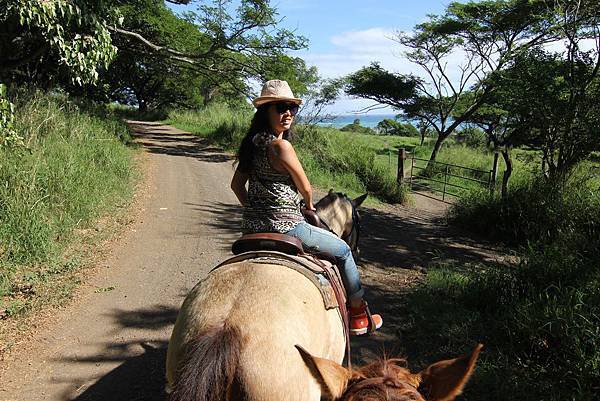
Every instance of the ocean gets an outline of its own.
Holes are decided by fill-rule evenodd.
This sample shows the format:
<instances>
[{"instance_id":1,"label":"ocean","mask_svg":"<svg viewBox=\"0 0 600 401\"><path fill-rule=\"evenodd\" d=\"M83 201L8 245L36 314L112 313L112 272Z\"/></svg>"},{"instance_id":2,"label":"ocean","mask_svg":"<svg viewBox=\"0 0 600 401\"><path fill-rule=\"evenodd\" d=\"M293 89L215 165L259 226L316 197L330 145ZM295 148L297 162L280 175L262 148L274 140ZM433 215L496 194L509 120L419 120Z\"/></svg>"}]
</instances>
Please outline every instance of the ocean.
<instances>
[{"instance_id":1,"label":"ocean","mask_svg":"<svg viewBox=\"0 0 600 401\"><path fill-rule=\"evenodd\" d=\"M375 128L379 122L385 119L394 119L396 114L386 114L364 115L358 115L354 114L352 115L341 115L337 116L332 120L328 120L317 124L323 126L337 128L341 128L349 124L353 123L355 119L360 119L360 125L366 127Z\"/></svg>"}]
</instances>

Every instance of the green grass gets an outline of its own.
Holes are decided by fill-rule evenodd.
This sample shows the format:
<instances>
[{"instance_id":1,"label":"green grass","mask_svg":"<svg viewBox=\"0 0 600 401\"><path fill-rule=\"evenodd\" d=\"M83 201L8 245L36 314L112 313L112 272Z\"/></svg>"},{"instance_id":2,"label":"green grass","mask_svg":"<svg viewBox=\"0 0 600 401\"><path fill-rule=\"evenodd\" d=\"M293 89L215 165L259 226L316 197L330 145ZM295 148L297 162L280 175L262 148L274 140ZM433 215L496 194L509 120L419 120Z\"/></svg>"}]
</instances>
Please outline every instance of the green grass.
<instances>
[{"instance_id":1,"label":"green grass","mask_svg":"<svg viewBox=\"0 0 600 401\"><path fill-rule=\"evenodd\" d=\"M132 165L132 150L123 145L130 139L127 126L103 107L76 103L63 95L23 94L17 101L16 127L25 138L26 148L0 149L0 310L11 316L27 310L34 302L35 296L49 292L48 283L77 269L80 263L76 256L64 254L77 237L74 230L87 230L96 218L126 203L132 193L135 174ZM72 283L54 290L67 292ZM51 299L55 295L47 294Z\"/></svg>"},{"instance_id":2,"label":"green grass","mask_svg":"<svg viewBox=\"0 0 600 401\"><path fill-rule=\"evenodd\" d=\"M493 400L592 400L600 385L600 231L600 194L595 176L590 175L590 165L585 161L565 182L551 183L540 178L512 187L506 199L484 192L462 199L452 209L451 222L486 237L512 244L521 259L517 265L440 266L429 271L426 282L410 295L408 301L414 318L403 339L411 351L444 350L449 346L465 349L481 340L488 345L482 361L466 391L466 398Z\"/></svg>"},{"instance_id":3,"label":"green grass","mask_svg":"<svg viewBox=\"0 0 600 401\"><path fill-rule=\"evenodd\" d=\"M465 391L465 399L486 400L592 400L600 380L600 271L591 260L583 260L561 248L548 247L526 251L524 262L517 266L475 266L465 270L465 266L447 265L430 269L424 284L408 295L407 302L410 306L411 321L403 330L403 346L413 355L424 360L433 360L455 353L457 349L469 350L478 342L483 342L486 346L474 375Z\"/></svg>"},{"instance_id":4,"label":"green grass","mask_svg":"<svg viewBox=\"0 0 600 401\"><path fill-rule=\"evenodd\" d=\"M296 150L307 174L313 184L322 188L333 188L337 191L347 192L351 197L367 192L384 201L399 203L407 201L407 191L405 187L398 187L395 183L395 177L388 174L385 168L376 163L376 153L369 145L369 140L334 129L297 126L294 141ZM236 151L249 126L253 111L243 109L234 111L225 105L216 104L200 111L173 111L166 122L179 128L213 140L227 150Z\"/></svg>"},{"instance_id":5,"label":"green grass","mask_svg":"<svg viewBox=\"0 0 600 401\"><path fill-rule=\"evenodd\" d=\"M235 111L231 109L227 104L217 103L199 111L189 110L171 112L168 118L165 122L183 130L208 138L217 143L226 149L232 151L237 150L240 143L249 127L253 113L250 108L241 108Z\"/></svg>"}]
</instances>

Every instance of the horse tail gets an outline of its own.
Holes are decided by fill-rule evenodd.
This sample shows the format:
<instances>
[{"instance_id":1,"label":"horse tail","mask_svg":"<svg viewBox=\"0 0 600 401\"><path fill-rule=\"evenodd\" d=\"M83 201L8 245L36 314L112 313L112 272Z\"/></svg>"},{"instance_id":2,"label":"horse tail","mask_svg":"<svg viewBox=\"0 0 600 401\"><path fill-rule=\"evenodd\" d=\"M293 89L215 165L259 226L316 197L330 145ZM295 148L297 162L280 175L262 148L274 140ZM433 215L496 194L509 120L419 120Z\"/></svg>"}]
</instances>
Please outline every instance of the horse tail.
<instances>
[{"instance_id":1,"label":"horse tail","mask_svg":"<svg viewBox=\"0 0 600 401\"><path fill-rule=\"evenodd\" d=\"M197 339L188 343L184 353L185 357L179 365L177 378L174 384L174 389L168 401L224 401L230 398L235 375L239 361L242 338L238 328L225 325L220 327L211 328L200 333Z\"/></svg>"}]
</instances>

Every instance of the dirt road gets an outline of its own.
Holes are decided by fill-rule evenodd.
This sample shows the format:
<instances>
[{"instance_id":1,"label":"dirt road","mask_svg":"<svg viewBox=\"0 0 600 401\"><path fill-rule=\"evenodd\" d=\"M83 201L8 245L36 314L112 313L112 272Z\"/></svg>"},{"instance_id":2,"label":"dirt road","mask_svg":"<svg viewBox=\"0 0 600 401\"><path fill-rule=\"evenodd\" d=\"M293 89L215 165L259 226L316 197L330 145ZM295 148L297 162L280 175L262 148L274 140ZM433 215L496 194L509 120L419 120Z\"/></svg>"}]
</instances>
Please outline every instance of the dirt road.
<instances>
[{"instance_id":1,"label":"dirt road","mask_svg":"<svg viewBox=\"0 0 600 401\"><path fill-rule=\"evenodd\" d=\"M9 355L0 384L0 400L163 400L164 364L167 343L179 306L188 290L214 266L228 255L231 242L237 237L240 217L236 200L228 186L232 174L231 157L199 138L156 123L132 122L137 138L147 151L148 192L141 203L137 221L131 225L72 304L56 312L50 324ZM362 274L373 309L382 312L385 318L384 330L378 336L353 340L354 362L361 362L384 344L394 344L401 319L393 315L406 289L421 276L428 264L441 258L465 261L498 258L495 250L485 248L439 224L438 219L443 211L441 206L423 201L415 207L390 207L363 210L363 231L361 235Z\"/></svg>"}]
</instances>

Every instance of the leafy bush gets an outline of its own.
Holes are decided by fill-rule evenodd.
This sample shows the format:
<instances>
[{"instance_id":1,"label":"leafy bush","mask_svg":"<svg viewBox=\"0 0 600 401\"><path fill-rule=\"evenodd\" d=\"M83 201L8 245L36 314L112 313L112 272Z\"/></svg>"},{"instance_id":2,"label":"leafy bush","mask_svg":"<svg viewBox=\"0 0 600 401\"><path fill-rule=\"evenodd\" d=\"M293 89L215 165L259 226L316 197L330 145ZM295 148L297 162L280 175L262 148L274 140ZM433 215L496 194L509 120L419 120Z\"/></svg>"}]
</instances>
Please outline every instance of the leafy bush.
<instances>
[{"instance_id":1,"label":"leafy bush","mask_svg":"<svg viewBox=\"0 0 600 401\"><path fill-rule=\"evenodd\" d=\"M491 238L515 245L523 245L529 242L547 243L577 241L579 237L600 238L599 231L600 219L598 215L600 207L600 195L587 187L585 181L572 176L567 182L556 184L540 179L522 183L513 187L509 192L509 196L503 199L497 195L491 195L486 191L477 192L460 200L451 211L450 218L452 222Z\"/></svg>"},{"instance_id":2,"label":"leafy bush","mask_svg":"<svg viewBox=\"0 0 600 401\"><path fill-rule=\"evenodd\" d=\"M376 129L379 133L387 135L393 135L400 136L413 137L420 136L420 132L416 127L409 123L402 123L398 121L391 119L384 119L378 123Z\"/></svg>"},{"instance_id":3,"label":"leafy bush","mask_svg":"<svg viewBox=\"0 0 600 401\"><path fill-rule=\"evenodd\" d=\"M595 396L600 377L600 195L591 188L585 175L575 175L560 184L539 180L512 189L505 200L485 193L477 194L459 203L453 211L451 221L519 246L520 262L515 265L481 265L471 269L456 265L441 266L430 271L426 282L408 299L414 318L403 339L415 352L471 345L480 340L489 345L475 376L464 395L493 400L565 400L588 400Z\"/></svg>"},{"instance_id":4,"label":"leafy bush","mask_svg":"<svg viewBox=\"0 0 600 401\"><path fill-rule=\"evenodd\" d=\"M470 126L462 129L455 134L455 138L456 142L460 143L464 143L466 146L474 148L483 147L487 145L488 140L487 136L484 131L479 128Z\"/></svg>"}]
</instances>

